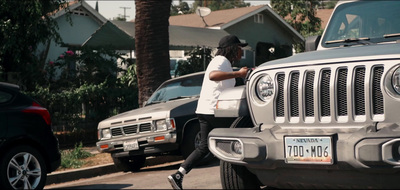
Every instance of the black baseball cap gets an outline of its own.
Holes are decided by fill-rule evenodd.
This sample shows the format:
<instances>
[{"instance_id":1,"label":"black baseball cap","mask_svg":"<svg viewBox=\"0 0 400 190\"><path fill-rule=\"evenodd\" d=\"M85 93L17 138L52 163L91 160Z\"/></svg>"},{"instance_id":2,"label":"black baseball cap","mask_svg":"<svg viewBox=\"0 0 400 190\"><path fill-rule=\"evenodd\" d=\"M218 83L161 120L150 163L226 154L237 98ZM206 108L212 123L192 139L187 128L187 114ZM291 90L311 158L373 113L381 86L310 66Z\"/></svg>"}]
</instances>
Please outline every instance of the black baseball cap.
<instances>
[{"instance_id":1,"label":"black baseball cap","mask_svg":"<svg viewBox=\"0 0 400 190\"><path fill-rule=\"evenodd\" d=\"M224 36L219 42L219 44L218 48L223 48L233 45L237 44L238 45L242 47L244 47L248 45L248 43L244 43L240 42L240 41L237 36L233 35L226 35L228 36Z\"/></svg>"}]
</instances>

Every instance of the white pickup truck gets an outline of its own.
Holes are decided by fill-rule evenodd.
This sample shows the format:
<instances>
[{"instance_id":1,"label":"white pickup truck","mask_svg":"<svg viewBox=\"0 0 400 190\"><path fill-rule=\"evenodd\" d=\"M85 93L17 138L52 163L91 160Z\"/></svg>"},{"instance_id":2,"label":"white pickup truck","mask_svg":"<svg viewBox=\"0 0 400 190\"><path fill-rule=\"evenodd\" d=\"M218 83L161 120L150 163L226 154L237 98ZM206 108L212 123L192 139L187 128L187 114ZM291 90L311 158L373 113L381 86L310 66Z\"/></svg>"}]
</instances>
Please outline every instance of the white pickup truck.
<instances>
[{"instance_id":1,"label":"white pickup truck","mask_svg":"<svg viewBox=\"0 0 400 190\"><path fill-rule=\"evenodd\" d=\"M215 114L221 117L238 117L230 128L218 128L211 131L208 138L210 151L221 160L221 180L223 189L232 189L259 188L264 186L282 188L400 188L400 10L400 1L352 1L346 0L338 2L322 36L309 38L306 45L308 52L298 54L291 57L264 63L249 74L246 85L229 89L221 94Z\"/></svg>"}]
</instances>

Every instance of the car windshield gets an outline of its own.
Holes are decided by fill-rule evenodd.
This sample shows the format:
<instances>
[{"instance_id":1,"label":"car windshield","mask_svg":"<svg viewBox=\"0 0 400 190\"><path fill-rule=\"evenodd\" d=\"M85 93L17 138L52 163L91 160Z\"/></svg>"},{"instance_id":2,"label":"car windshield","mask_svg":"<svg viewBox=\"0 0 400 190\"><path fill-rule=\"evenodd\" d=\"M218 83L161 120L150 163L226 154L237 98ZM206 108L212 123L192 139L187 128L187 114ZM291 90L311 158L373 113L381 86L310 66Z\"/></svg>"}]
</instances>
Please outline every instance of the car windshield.
<instances>
[{"instance_id":1,"label":"car windshield","mask_svg":"<svg viewBox=\"0 0 400 190\"><path fill-rule=\"evenodd\" d=\"M147 105L164 102L171 100L175 100L177 99L195 97L199 96L201 89L202 84L204 75L202 74L200 75L196 75L194 76L181 78L164 83L156 90L148 100L146 104Z\"/></svg>"},{"instance_id":2,"label":"car windshield","mask_svg":"<svg viewBox=\"0 0 400 190\"><path fill-rule=\"evenodd\" d=\"M357 45L365 45L375 43L392 42L400 39L400 1L367 1L361 2L345 3L337 8L333 17L331 18L330 23L322 40L322 46L327 47L333 47Z\"/></svg>"}]
</instances>

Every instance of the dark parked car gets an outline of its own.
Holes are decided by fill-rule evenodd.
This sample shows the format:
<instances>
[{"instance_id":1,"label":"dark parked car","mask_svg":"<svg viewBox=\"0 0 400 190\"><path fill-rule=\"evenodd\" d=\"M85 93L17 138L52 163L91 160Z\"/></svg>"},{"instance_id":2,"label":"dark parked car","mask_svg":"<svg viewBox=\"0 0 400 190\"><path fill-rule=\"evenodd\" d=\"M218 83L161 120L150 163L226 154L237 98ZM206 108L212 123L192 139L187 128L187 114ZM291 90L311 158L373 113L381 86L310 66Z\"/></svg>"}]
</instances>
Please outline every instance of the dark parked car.
<instances>
[{"instance_id":1,"label":"dark parked car","mask_svg":"<svg viewBox=\"0 0 400 190\"><path fill-rule=\"evenodd\" d=\"M110 153L116 166L123 171L138 171L144 164L146 157L151 156L174 155L182 155L185 159L193 151L200 141L199 125L195 112L204 76L204 72L199 72L175 78L165 81L152 95L147 101L143 107L116 115L100 122L98 126L99 141L97 143L97 147L100 152L106 152ZM202 161L206 163L215 157L211 154ZM230 125L228 120L226 128ZM234 120L230 118L231 122Z\"/></svg>"},{"instance_id":2,"label":"dark parked car","mask_svg":"<svg viewBox=\"0 0 400 190\"><path fill-rule=\"evenodd\" d=\"M47 109L41 106L38 102L23 94L19 90L19 86L7 83L0 82L0 151L1 155L0 160L0 185L1 189L43 189L46 182L47 174L55 170L60 166L61 158L57 139L54 135L51 128L51 120L50 115Z\"/></svg>"}]
</instances>

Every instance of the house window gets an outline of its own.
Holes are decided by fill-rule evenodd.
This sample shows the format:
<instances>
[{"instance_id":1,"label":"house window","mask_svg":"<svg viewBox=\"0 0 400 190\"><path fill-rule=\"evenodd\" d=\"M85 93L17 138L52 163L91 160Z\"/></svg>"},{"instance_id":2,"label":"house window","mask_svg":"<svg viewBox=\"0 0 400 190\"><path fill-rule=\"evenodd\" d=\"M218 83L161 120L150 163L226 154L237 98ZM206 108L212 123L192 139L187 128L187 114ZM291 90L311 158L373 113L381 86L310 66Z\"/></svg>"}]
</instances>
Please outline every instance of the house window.
<instances>
[{"instance_id":1,"label":"house window","mask_svg":"<svg viewBox=\"0 0 400 190\"><path fill-rule=\"evenodd\" d=\"M254 15L254 22L256 23L260 23L260 24L264 23L263 14L258 14Z\"/></svg>"},{"instance_id":2,"label":"house window","mask_svg":"<svg viewBox=\"0 0 400 190\"><path fill-rule=\"evenodd\" d=\"M85 16L89 16L84 10L80 9L76 9L72 11L72 14Z\"/></svg>"}]
</instances>

